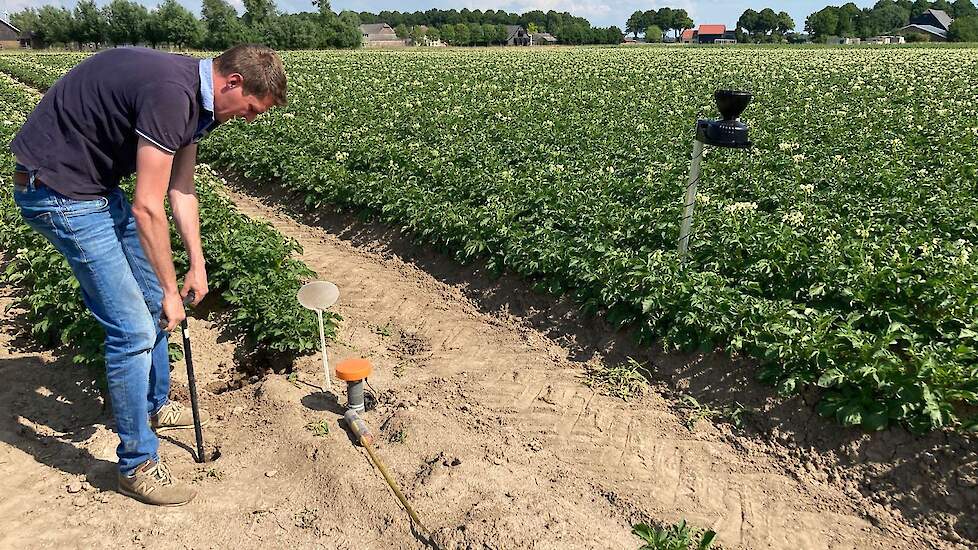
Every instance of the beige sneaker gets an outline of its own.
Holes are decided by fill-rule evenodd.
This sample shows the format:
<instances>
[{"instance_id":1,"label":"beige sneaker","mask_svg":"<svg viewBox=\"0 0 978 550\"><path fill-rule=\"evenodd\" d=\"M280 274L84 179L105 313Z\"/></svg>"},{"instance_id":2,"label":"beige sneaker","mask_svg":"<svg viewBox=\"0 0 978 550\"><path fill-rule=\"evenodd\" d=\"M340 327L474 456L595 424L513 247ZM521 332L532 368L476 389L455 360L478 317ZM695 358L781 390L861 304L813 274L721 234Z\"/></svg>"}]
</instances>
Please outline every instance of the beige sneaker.
<instances>
[{"instance_id":1,"label":"beige sneaker","mask_svg":"<svg viewBox=\"0 0 978 550\"><path fill-rule=\"evenodd\" d=\"M175 401L170 401L165 405L154 415L150 416L150 422L151 428L159 432L170 430L192 428L194 427L192 410ZM201 426L205 426L209 419L209 415L205 410L200 410Z\"/></svg>"},{"instance_id":2,"label":"beige sneaker","mask_svg":"<svg viewBox=\"0 0 978 550\"><path fill-rule=\"evenodd\" d=\"M196 490L187 484L174 480L165 465L148 460L134 470L133 476L125 476L120 473L118 480L118 492L147 504L161 506L177 506L185 504L192 500L196 495Z\"/></svg>"}]
</instances>

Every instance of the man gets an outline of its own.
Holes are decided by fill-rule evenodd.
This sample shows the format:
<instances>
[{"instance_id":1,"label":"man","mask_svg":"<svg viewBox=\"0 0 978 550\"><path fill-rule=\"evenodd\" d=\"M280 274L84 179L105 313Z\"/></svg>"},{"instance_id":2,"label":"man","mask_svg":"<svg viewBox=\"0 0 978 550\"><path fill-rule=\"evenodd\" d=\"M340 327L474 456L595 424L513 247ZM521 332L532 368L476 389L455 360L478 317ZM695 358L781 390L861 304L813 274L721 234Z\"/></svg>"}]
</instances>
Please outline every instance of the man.
<instances>
[{"instance_id":1,"label":"man","mask_svg":"<svg viewBox=\"0 0 978 550\"><path fill-rule=\"evenodd\" d=\"M153 505L179 505L190 501L196 493L189 485L174 480L159 458L156 430L192 427L192 415L181 404L169 401L169 370L167 336L185 317L183 299L193 293L195 306L209 291L200 239L198 209L193 180L198 141L218 124L240 117L249 122L273 106L286 103L286 77L279 55L264 46L240 45L213 59L202 60L140 48L115 49L96 54L79 64L50 88L9 146L16 157L14 197L26 222L50 241L65 256L79 282L85 304L105 330L105 358L109 395L119 437L119 492ZM175 223L191 262L182 287L178 288L170 243L165 197L169 199ZM118 186L121 178L136 172L136 185L131 206Z\"/></svg>"}]
</instances>

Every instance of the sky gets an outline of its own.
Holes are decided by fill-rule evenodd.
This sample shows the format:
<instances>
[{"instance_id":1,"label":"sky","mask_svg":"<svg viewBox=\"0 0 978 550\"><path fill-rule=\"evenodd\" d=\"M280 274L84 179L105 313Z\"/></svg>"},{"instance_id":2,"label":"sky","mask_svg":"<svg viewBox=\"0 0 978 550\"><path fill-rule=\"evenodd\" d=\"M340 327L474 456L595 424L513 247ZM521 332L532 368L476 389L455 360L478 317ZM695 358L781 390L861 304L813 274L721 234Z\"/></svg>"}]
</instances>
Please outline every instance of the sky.
<instances>
[{"instance_id":1,"label":"sky","mask_svg":"<svg viewBox=\"0 0 978 550\"><path fill-rule=\"evenodd\" d=\"M686 9L696 24L709 23L721 23L733 28L741 13L750 7L758 11L768 6L777 11L786 11L792 16L797 31L803 30L805 19L812 13L828 5L843 5L846 0L789 0L785 1L727 0L504 0L332 0L333 11L348 10L378 12L383 10L422 11L432 8L447 9L503 9L509 12L521 13L538 9L546 12L551 9L560 12L566 11L589 20L593 25L602 27L616 25L623 29L630 14L637 10L657 9L665 6ZM76 0L0 0L0 11L14 12L29 6L38 7L45 4L63 5L70 8L74 6ZM275 0L279 9L286 12L311 11L315 9L309 0ZM199 15L200 9L200 0L177 0ZM871 7L876 0L854 0L859 7ZM151 8L158 3L154 0L137 0ZM242 12L242 0L230 0ZM96 0L99 6L110 0Z\"/></svg>"}]
</instances>

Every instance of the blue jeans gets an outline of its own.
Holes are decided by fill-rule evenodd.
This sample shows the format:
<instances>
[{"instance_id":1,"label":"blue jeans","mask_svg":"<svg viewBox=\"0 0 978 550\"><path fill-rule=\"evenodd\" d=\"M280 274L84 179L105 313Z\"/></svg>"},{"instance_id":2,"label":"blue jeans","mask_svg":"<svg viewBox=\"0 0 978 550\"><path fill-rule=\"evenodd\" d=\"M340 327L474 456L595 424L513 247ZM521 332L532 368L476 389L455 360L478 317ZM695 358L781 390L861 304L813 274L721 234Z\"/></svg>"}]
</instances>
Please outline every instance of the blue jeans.
<instances>
[{"instance_id":1,"label":"blue jeans","mask_svg":"<svg viewBox=\"0 0 978 550\"><path fill-rule=\"evenodd\" d=\"M64 255L80 285L84 303L105 330L105 360L109 395L120 440L117 450L120 471L127 475L149 458L158 461L159 440L149 426L149 416L167 403L170 383L167 334L159 325L163 294L156 276L141 247L130 205L121 188L95 200L77 200L62 195L43 185L35 185L32 178L26 187L15 187L14 197L27 224L46 238Z\"/></svg>"}]
</instances>

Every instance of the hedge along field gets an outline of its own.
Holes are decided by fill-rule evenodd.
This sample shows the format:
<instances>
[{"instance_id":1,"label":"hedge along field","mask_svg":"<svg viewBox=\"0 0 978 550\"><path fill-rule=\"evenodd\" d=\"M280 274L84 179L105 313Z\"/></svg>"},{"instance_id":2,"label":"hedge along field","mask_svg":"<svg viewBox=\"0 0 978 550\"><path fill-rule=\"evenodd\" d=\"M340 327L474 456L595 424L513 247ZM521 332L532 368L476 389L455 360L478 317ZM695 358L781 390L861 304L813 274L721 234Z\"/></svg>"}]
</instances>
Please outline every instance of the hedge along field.
<instances>
[{"instance_id":1,"label":"hedge along field","mask_svg":"<svg viewBox=\"0 0 978 550\"><path fill-rule=\"evenodd\" d=\"M295 294L301 284L315 275L306 265L291 256L301 251L296 241L284 237L266 224L252 221L235 210L232 203L222 195L220 178L204 165L197 170L197 191L201 206L201 232L211 291L219 295L231 308L230 325L244 335L246 346L255 352L290 359L318 347L318 327L316 319L296 303ZM0 243L9 256L6 268L0 277L27 290L13 305L25 308L31 321L33 335L51 344L69 346L75 350L74 362L91 366L101 380L103 331L82 303L79 287L63 257L43 238L24 224L14 202L8 172L0 177ZM4 145L2 156L8 166L12 166L13 158L6 146L41 96L0 74L0 140ZM171 228L175 261L180 273L187 270L187 258L176 230ZM325 317L328 337L334 337L339 315L330 314ZM180 342L171 342L171 351L180 352ZM131 190L131 180L123 186Z\"/></svg>"},{"instance_id":2,"label":"hedge along field","mask_svg":"<svg viewBox=\"0 0 978 550\"><path fill-rule=\"evenodd\" d=\"M287 53L291 104L249 126L235 123L211 135L201 155L246 177L275 181L303 193L310 207L331 203L373 212L454 254L461 262L482 257L494 268L516 271L549 291L571 293L587 312L605 310L611 321L637 325L645 339L661 338L668 346L749 354L762 362L761 377L786 395L816 384L826 389L819 410L845 424L880 430L895 420L915 430L974 426L961 407L978 404L976 265L972 255L978 233L976 173L978 166L978 94L970 77L978 68L978 51L971 49L772 49L657 48L651 49L596 49ZM749 152L710 150L704 162L689 263L682 269L675 249L695 118L716 115L711 92L720 87L747 88L757 95L745 115L756 147Z\"/></svg>"}]
</instances>

